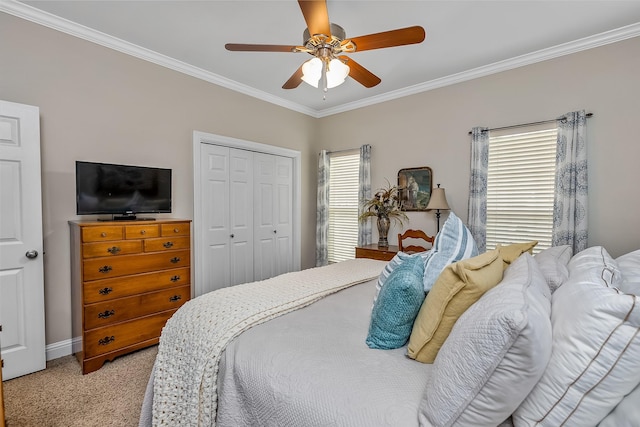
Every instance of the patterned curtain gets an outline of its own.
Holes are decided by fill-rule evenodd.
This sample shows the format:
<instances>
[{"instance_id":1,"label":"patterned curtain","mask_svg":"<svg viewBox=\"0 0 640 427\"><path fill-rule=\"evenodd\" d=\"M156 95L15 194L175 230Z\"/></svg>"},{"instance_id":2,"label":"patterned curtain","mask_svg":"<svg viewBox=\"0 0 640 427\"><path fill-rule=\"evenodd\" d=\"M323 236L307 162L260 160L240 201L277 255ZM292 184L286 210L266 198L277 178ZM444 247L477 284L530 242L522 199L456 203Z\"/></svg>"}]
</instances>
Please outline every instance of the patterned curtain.
<instances>
[{"instance_id":1,"label":"patterned curtain","mask_svg":"<svg viewBox=\"0 0 640 427\"><path fill-rule=\"evenodd\" d=\"M329 214L329 175L330 171L329 164L329 156L327 150L322 150L319 155L318 172L317 207L316 238L316 266L323 266L328 264L328 236Z\"/></svg>"},{"instance_id":2,"label":"patterned curtain","mask_svg":"<svg viewBox=\"0 0 640 427\"><path fill-rule=\"evenodd\" d=\"M360 147L359 178L359 192L358 197L359 201L358 216L362 213L364 203L371 198L370 158L371 154L371 145L366 144ZM372 228L371 221L366 221L364 222L359 222L358 229L358 246L368 245L368 244L372 243Z\"/></svg>"},{"instance_id":3,"label":"patterned curtain","mask_svg":"<svg viewBox=\"0 0 640 427\"><path fill-rule=\"evenodd\" d=\"M588 233L587 228L587 201L588 185L586 135L586 117L585 110L568 113L558 119L558 138L557 143L554 211L552 241L552 246L572 245L574 254L586 249Z\"/></svg>"},{"instance_id":4,"label":"patterned curtain","mask_svg":"<svg viewBox=\"0 0 640 427\"><path fill-rule=\"evenodd\" d=\"M485 127L475 127L472 129L471 152L471 168L469 190L468 217L468 227L476 242L480 254L486 251L486 216L487 182L488 166L489 144L489 129Z\"/></svg>"}]
</instances>

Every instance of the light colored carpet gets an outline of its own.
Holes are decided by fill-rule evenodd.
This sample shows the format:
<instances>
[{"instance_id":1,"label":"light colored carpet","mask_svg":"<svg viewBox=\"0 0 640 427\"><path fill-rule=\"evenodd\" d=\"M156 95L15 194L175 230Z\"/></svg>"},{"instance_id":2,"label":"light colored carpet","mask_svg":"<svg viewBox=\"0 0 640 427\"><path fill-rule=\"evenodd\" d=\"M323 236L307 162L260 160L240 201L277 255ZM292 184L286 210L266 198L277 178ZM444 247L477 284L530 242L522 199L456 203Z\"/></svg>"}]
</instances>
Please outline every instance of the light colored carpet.
<instances>
[{"instance_id":1,"label":"light colored carpet","mask_svg":"<svg viewBox=\"0 0 640 427\"><path fill-rule=\"evenodd\" d=\"M137 426L145 390L157 351L157 345L119 358L107 363L99 370L82 376L80 366L75 356L67 356L48 362L45 370L4 382L4 392L7 427L90 427L95 426L128 427Z\"/></svg>"}]
</instances>

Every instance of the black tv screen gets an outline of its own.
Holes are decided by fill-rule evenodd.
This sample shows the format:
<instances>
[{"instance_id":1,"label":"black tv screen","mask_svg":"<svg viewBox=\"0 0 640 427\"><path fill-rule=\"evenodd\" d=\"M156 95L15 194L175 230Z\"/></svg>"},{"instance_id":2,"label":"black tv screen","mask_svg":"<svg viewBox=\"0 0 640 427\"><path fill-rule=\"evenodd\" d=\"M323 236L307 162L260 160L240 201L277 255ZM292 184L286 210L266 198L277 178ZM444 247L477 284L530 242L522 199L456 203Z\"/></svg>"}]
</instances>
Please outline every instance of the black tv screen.
<instances>
[{"instance_id":1,"label":"black tv screen","mask_svg":"<svg viewBox=\"0 0 640 427\"><path fill-rule=\"evenodd\" d=\"M171 213L171 169L76 161L76 201L78 215L99 214L124 215L130 216L139 213Z\"/></svg>"}]
</instances>

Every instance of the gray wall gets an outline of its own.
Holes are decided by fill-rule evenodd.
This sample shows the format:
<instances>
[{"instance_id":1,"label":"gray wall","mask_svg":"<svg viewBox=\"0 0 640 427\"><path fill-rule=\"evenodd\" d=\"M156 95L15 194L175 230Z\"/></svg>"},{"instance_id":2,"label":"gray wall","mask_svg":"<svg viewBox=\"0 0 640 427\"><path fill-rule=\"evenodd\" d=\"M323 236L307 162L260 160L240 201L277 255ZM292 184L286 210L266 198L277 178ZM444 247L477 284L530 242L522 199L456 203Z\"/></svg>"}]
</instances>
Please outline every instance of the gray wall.
<instances>
[{"instance_id":1,"label":"gray wall","mask_svg":"<svg viewBox=\"0 0 640 427\"><path fill-rule=\"evenodd\" d=\"M302 268L314 266L316 160L319 149L337 150L372 143L372 177L374 189L384 184L385 177L394 183L399 168L429 166L434 170L434 181L446 188L448 202L457 215L466 220L469 168L469 129L479 125L494 127L551 119L566 112L583 108L595 114L588 122L590 182L590 245L603 245L615 256L640 247L640 205L634 185L640 181L640 170L635 166L640 156L640 145L632 125L640 113L640 38L629 40L506 72L320 119L315 119L125 55L0 12L0 41L0 59L0 99L40 106L42 161L47 343L52 344L71 339L69 251L68 220L75 219L74 161L78 159L168 167L174 170L174 217L193 218L191 149L193 130L198 130L298 150L302 152ZM410 212L409 226L435 233L434 214ZM395 242L396 227L390 234Z\"/></svg>"}]
</instances>

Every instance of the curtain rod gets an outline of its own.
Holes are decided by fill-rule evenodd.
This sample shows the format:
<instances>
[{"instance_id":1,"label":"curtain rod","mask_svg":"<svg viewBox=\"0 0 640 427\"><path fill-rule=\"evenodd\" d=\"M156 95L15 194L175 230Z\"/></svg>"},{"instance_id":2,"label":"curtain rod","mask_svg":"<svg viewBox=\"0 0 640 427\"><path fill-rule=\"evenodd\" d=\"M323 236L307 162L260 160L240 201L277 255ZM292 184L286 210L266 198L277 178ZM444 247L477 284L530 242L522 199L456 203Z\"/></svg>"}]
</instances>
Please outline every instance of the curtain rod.
<instances>
[{"instance_id":1,"label":"curtain rod","mask_svg":"<svg viewBox=\"0 0 640 427\"><path fill-rule=\"evenodd\" d=\"M361 149L358 147L356 148L352 148L339 150L331 151L327 151L327 154L341 153L343 152L354 151L358 151Z\"/></svg>"},{"instance_id":2,"label":"curtain rod","mask_svg":"<svg viewBox=\"0 0 640 427\"><path fill-rule=\"evenodd\" d=\"M490 131L501 130L519 127L526 126L544 124L554 122L558 120L559 119L552 119L550 120L540 121L536 122L520 124L488 129ZM593 116L593 113L586 113L585 117L589 118ZM469 131L468 134L471 135L473 131ZM566 118L566 116L562 116L562 118Z\"/></svg>"}]
</instances>

